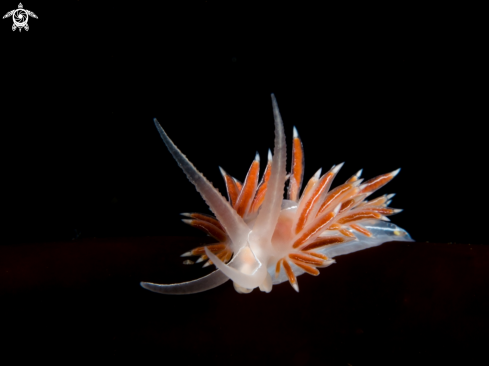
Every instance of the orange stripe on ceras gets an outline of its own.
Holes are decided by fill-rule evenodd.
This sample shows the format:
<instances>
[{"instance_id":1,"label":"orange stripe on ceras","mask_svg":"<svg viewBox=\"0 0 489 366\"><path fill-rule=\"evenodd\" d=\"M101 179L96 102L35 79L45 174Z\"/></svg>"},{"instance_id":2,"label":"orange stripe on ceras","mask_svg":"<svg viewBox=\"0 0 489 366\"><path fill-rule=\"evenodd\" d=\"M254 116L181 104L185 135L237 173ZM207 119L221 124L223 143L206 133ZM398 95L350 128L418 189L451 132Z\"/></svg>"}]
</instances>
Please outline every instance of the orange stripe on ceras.
<instances>
[{"instance_id":1,"label":"orange stripe on ceras","mask_svg":"<svg viewBox=\"0 0 489 366\"><path fill-rule=\"evenodd\" d=\"M214 218L207 215L196 213L192 213L188 216L196 219L208 222L212 224L220 229L224 232L225 232L225 229L224 228L217 219Z\"/></svg>"},{"instance_id":2,"label":"orange stripe on ceras","mask_svg":"<svg viewBox=\"0 0 489 366\"><path fill-rule=\"evenodd\" d=\"M227 250L226 253L221 260L225 263L229 262L229 260L230 260L232 256L232 252L229 250Z\"/></svg>"},{"instance_id":3,"label":"orange stripe on ceras","mask_svg":"<svg viewBox=\"0 0 489 366\"><path fill-rule=\"evenodd\" d=\"M354 175L348 179L345 183L352 183L358 180L357 176L355 175Z\"/></svg>"},{"instance_id":4,"label":"orange stripe on ceras","mask_svg":"<svg viewBox=\"0 0 489 366\"><path fill-rule=\"evenodd\" d=\"M317 215L319 215L327 210L333 201L347 192L353 187L352 184L348 183L349 184L344 184L333 189L326 197L319 210Z\"/></svg>"},{"instance_id":5,"label":"orange stripe on ceras","mask_svg":"<svg viewBox=\"0 0 489 366\"><path fill-rule=\"evenodd\" d=\"M227 237L225 232L223 231L213 224L209 222L195 219L191 220L190 224L191 226L199 229L205 232L209 235L213 237L217 240L221 242L225 241Z\"/></svg>"},{"instance_id":6,"label":"orange stripe on ceras","mask_svg":"<svg viewBox=\"0 0 489 366\"><path fill-rule=\"evenodd\" d=\"M217 258L221 260L222 262L227 263L232 254L228 249L226 249L216 254ZM205 264L207 265L205 266L214 264L211 259ZM205 256L202 256L203 260L208 259L207 255L203 255Z\"/></svg>"},{"instance_id":7,"label":"orange stripe on ceras","mask_svg":"<svg viewBox=\"0 0 489 366\"><path fill-rule=\"evenodd\" d=\"M232 255L231 249L230 251L229 248L225 247L223 250L219 251L215 250L211 250L222 262L227 263L231 257ZM208 259L208 256L205 254L201 256L202 261ZM206 264L206 266L214 264L210 259Z\"/></svg>"},{"instance_id":8,"label":"orange stripe on ceras","mask_svg":"<svg viewBox=\"0 0 489 366\"><path fill-rule=\"evenodd\" d=\"M237 202L235 207L238 214L242 217L246 214L250 207L256 190L258 180L259 170L259 162L255 160L252 164L250 168L242 188Z\"/></svg>"},{"instance_id":9,"label":"orange stripe on ceras","mask_svg":"<svg viewBox=\"0 0 489 366\"><path fill-rule=\"evenodd\" d=\"M331 225L325 230L336 230L338 231L345 236L355 238L355 235L349 231L347 230L342 226L336 223Z\"/></svg>"},{"instance_id":10,"label":"orange stripe on ceras","mask_svg":"<svg viewBox=\"0 0 489 366\"><path fill-rule=\"evenodd\" d=\"M314 175L313 177L311 177L306 186L302 194L301 199L305 198L314 186L318 180Z\"/></svg>"},{"instance_id":11,"label":"orange stripe on ceras","mask_svg":"<svg viewBox=\"0 0 489 366\"><path fill-rule=\"evenodd\" d=\"M323 260L316 257L298 253L291 253L290 255L289 253L289 258L295 261L299 261L307 264L311 264L317 266L318 266L322 265L324 261Z\"/></svg>"},{"instance_id":12,"label":"orange stripe on ceras","mask_svg":"<svg viewBox=\"0 0 489 366\"><path fill-rule=\"evenodd\" d=\"M383 216L382 215L378 213L370 211L360 211L362 212L357 212L342 218L338 220L338 223L343 224L344 224L365 219L379 219Z\"/></svg>"},{"instance_id":13,"label":"orange stripe on ceras","mask_svg":"<svg viewBox=\"0 0 489 366\"><path fill-rule=\"evenodd\" d=\"M294 225L295 225L295 229L294 229L296 234L301 230L297 231L297 222L299 219L303 210L303 208L307 202L309 198L312 193L311 191L318 181L319 180L318 176L320 172L320 170L314 174L310 179L307 184L303 192L299 201L299 204L296 212L297 218Z\"/></svg>"},{"instance_id":14,"label":"orange stripe on ceras","mask_svg":"<svg viewBox=\"0 0 489 366\"><path fill-rule=\"evenodd\" d=\"M299 192L302 185L303 174L304 166L304 159L302 143L299 137L293 139L292 164L292 179L290 181L288 196L288 200L297 201L299 196Z\"/></svg>"},{"instance_id":15,"label":"orange stripe on ceras","mask_svg":"<svg viewBox=\"0 0 489 366\"><path fill-rule=\"evenodd\" d=\"M304 227L315 205L319 200L321 196L324 191L328 186L332 179L335 173L329 172L322 177L314 188L314 190L311 196L307 201L302 208L302 210L297 222L296 230L296 234L300 232Z\"/></svg>"},{"instance_id":16,"label":"orange stripe on ceras","mask_svg":"<svg viewBox=\"0 0 489 366\"><path fill-rule=\"evenodd\" d=\"M356 224L351 224L350 227L355 230L369 237L371 237L373 236L371 232L368 230Z\"/></svg>"},{"instance_id":17,"label":"orange stripe on ceras","mask_svg":"<svg viewBox=\"0 0 489 366\"><path fill-rule=\"evenodd\" d=\"M261 186L259 190L255 196L255 200L254 198L250 211L250 212L254 212L258 211L264 200L266 192L267 186L267 184L265 184Z\"/></svg>"},{"instance_id":18,"label":"orange stripe on ceras","mask_svg":"<svg viewBox=\"0 0 489 366\"><path fill-rule=\"evenodd\" d=\"M328 237L320 238L312 243L309 244L302 248L301 249L302 251L306 251L315 249L328 245L340 243L344 242L344 238L337 236L330 236L332 237Z\"/></svg>"},{"instance_id":19,"label":"orange stripe on ceras","mask_svg":"<svg viewBox=\"0 0 489 366\"><path fill-rule=\"evenodd\" d=\"M372 201L365 202L361 204L362 207L375 206L379 206L384 204L387 200L387 198L385 194L384 196L382 196L372 200Z\"/></svg>"},{"instance_id":20,"label":"orange stripe on ceras","mask_svg":"<svg viewBox=\"0 0 489 366\"><path fill-rule=\"evenodd\" d=\"M293 284L297 283L297 281L296 277L291 268L290 265L286 259L283 259L283 266L284 268L290 283Z\"/></svg>"},{"instance_id":21,"label":"orange stripe on ceras","mask_svg":"<svg viewBox=\"0 0 489 366\"><path fill-rule=\"evenodd\" d=\"M214 244L212 245L204 246L193 249L191 252L192 255L197 256L205 255L205 247L206 247L214 254L226 249L226 245L224 244Z\"/></svg>"},{"instance_id":22,"label":"orange stripe on ceras","mask_svg":"<svg viewBox=\"0 0 489 366\"><path fill-rule=\"evenodd\" d=\"M317 275L319 274L319 270L318 270L314 267L298 261L293 260L293 263L304 270L306 272L312 275L318 276Z\"/></svg>"},{"instance_id":23,"label":"orange stripe on ceras","mask_svg":"<svg viewBox=\"0 0 489 366\"><path fill-rule=\"evenodd\" d=\"M371 179L361 185L365 188L363 188L360 193L369 193L375 191L379 189L393 179L394 176L391 171L391 173L384 174Z\"/></svg>"},{"instance_id":24,"label":"orange stripe on ceras","mask_svg":"<svg viewBox=\"0 0 489 366\"><path fill-rule=\"evenodd\" d=\"M242 183L239 181L237 179L233 178L235 182L239 192L241 192L242 187Z\"/></svg>"},{"instance_id":25,"label":"orange stripe on ceras","mask_svg":"<svg viewBox=\"0 0 489 366\"><path fill-rule=\"evenodd\" d=\"M325 230L336 230L338 231L345 236L355 238L355 235L350 232L347 230L342 226L336 223L331 225Z\"/></svg>"},{"instance_id":26,"label":"orange stripe on ceras","mask_svg":"<svg viewBox=\"0 0 489 366\"><path fill-rule=\"evenodd\" d=\"M216 255L221 261L226 262L225 258L230 258L231 254L230 250L226 248L226 249L222 251Z\"/></svg>"},{"instance_id":27,"label":"orange stripe on ceras","mask_svg":"<svg viewBox=\"0 0 489 366\"><path fill-rule=\"evenodd\" d=\"M328 260L328 257L322 254L314 252L307 252L307 254L314 256L318 258L320 258L324 260Z\"/></svg>"},{"instance_id":28,"label":"orange stripe on ceras","mask_svg":"<svg viewBox=\"0 0 489 366\"><path fill-rule=\"evenodd\" d=\"M308 229L297 239L293 245L293 248L296 248L308 241L309 239L320 232L335 216L334 212L331 212L317 219L313 226Z\"/></svg>"},{"instance_id":29,"label":"orange stripe on ceras","mask_svg":"<svg viewBox=\"0 0 489 366\"><path fill-rule=\"evenodd\" d=\"M276 265L275 272L275 278L277 278L280 272L281 265L282 261L282 259L278 260Z\"/></svg>"},{"instance_id":30,"label":"orange stripe on ceras","mask_svg":"<svg viewBox=\"0 0 489 366\"><path fill-rule=\"evenodd\" d=\"M376 212L385 215L390 215L394 213L394 209L390 208L382 207L368 207L364 209L367 211L369 211Z\"/></svg>"},{"instance_id":31,"label":"orange stripe on ceras","mask_svg":"<svg viewBox=\"0 0 489 366\"><path fill-rule=\"evenodd\" d=\"M339 211L339 213L341 213L348 209L352 206L353 206L355 200L352 198L342 203L341 207Z\"/></svg>"},{"instance_id":32,"label":"orange stripe on ceras","mask_svg":"<svg viewBox=\"0 0 489 366\"><path fill-rule=\"evenodd\" d=\"M345 236L355 238L356 236L348 230L343 228L341 229L338 230L338 231Z\"/></svg>"},{"instance_id":33,"label":"orange stripe on ceras","mask_svg":"<svg viewBox=\"0 0 489 366\"><path fill-rule=\"evenodd\" d=\"M239 192L238 188L235 181L232 177L227 174L224 175L224 176L227 192L231 205L234 207L238 198Z\"/></svg>"},{"instance_id":34,"label":"orange stripe on ceras","mask_svg":"<svg viewBox=\"0 0 489 366\"><path fill-rule=\"evenodd\" d=\"M266 169L264 173L263 179L257 190L257 192L253 201L252 206L250 210L250 212L256 212L259 208L263 202L264 200L267 188L267 184L270 177L271 171L271 163L268 163Z\"/></svg>"}]
</instances>

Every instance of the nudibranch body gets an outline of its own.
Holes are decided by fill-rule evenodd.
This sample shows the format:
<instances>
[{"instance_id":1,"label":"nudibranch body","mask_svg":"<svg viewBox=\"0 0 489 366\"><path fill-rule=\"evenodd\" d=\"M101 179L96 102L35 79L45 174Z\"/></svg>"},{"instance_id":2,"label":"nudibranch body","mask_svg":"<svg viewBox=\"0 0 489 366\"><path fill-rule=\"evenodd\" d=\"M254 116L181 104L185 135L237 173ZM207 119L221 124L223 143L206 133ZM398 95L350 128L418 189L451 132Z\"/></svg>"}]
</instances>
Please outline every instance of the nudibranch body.
<instances>
[{"instance_id":1,"label":"nudibranch body","mask_svg":"<svg viewBox=\"0 0 489 366\"><path fill-rule=\"evenodd\" d=\"M197 262L207 261L204 265L216 264L217 271L194 281L166 285L142 282L142 286L152 291L169 294L184 294L200 292L216 287L230 279L239 293L247 293L258 287L261 291L270 292L273 285L288 281L295 290L299 290L297 276L306 273L318 276L319 269L335 263L334 257L371 247L393 240L412 241L406 231L389 222L388 216L402 211L388 207L393 195L384 195L370 201L364 200L396 176L399 170L394 171L363 182L360 170L343 184L331 190L331 184L343 164L335 166L321 176L321 169L309 180L300 194L303 179L304 163L303 145L294 126L291 171L287 176L286 169L286 145L283 124L275 98L272 93L272 102L275 125L275 136L273 157L269 150L267 165L259 184L260 157L257 153L243 183L221 170L226 185L228 200L199 172L171 141L155 118L155 124L163 140L170 152L216 216L187 212L183 221L205 232L216 240L215 244L196 248L182 256L201 256ZM287 199L284 199L285 184L288 180Z\"/></svg>"}]
</instances>

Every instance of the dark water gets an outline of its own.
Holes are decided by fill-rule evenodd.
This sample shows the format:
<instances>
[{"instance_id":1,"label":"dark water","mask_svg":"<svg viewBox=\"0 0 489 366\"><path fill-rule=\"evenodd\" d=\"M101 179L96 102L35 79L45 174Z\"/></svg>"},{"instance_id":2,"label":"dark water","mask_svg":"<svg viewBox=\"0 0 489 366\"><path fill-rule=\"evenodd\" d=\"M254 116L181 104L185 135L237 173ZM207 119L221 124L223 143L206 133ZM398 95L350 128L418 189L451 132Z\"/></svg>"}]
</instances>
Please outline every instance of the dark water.
<instances>
[{"instance_id":1,"label":"dark water","mask_svg":"<svg viewBox=\"0 0 489 366\"><path fill-rule=\"evenodd\" d=\"M236 294L230 281L213 290L195 295L169 296L152 293L138 286L140 281L170 283L194 279L210 272L211 268L183 265L179 254L202 243L194 238L149 237L137 239L83 240L69 242L3 247L0 252L0 270L3 277L0 290L3 313L3 355L15 355L18 361L46 359L58 362L74 359L145 362L168 362L171 357L186 363L208 360L219 365L228 362L243 365L266 362L285 364L366 365L457 364L455 360L480 361L487 338L489 296L486 290L489 283L487 247L458 245L394 242L337 258L337 263L325 269L316 277L305 275L298 277L300 292L296 293L288 283L277 285L268 295L257 290L247 295Z\"/></svg>"}]
</instances>

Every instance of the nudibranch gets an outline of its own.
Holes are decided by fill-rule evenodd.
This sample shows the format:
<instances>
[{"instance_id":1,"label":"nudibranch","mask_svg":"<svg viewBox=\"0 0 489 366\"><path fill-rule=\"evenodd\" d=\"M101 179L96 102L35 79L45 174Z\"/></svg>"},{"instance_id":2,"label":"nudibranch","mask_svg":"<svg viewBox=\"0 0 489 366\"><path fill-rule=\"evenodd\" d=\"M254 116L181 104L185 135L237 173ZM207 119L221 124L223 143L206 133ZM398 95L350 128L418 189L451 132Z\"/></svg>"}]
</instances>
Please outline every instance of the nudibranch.
<instances>
[{"instance_id":1,"label":"nudibranch","mask_svg":"<svg viewBox=\"0 0 489 366\"><path fill-rule=\"evenodd\" d=\"M260 159L258 153L254 159L243 183L221 170L226 186L228 200L207 180L181 152L170 139L156 119L155 124L167 148L208 205L214 216L197 213L184 213L184 222L203 231L216 240L215 244L199 247L183 254L182 256L199 256L198 263L207 260L204 266L214 264L218 270L197 280L175 284L160 284L141 282L142 287L155 292L170 294L187 294L201 292L218 286L231 279L238 293L248 293L258 287L261 291L270 292L273 285L287 281L299 292L297 277L304 273L316 276L320 269L335 263L334 257L379 245L389 241L411 241L409 234L404 230L389 222L388 216L402 211L388 207L394 194L385 195L369 201L365 199L387 183L398 174L399 170L378 176L365 182L360 178L361 170L341 185L331 190L331 184L343 164L334 166L322 176L320 168L307 183L301 194L304 168L304 154L301 140L295 127L293 133L291 168L290 175L286 171L286 144L283 124L275 98L272 93L272 101L275 129L274 151L268 153L268 161L262 177L259 183ZM285 185L288 181L288 190L284 200Z\"/></svg>"}]
</instances>

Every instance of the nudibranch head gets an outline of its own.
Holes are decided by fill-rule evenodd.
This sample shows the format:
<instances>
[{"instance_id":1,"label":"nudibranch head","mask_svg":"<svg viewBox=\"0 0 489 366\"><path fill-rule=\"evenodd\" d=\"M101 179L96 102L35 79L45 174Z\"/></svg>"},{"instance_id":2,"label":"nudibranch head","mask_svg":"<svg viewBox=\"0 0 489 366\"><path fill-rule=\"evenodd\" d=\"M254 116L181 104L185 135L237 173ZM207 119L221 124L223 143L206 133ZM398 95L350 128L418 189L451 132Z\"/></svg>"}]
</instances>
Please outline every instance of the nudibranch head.
<instances>
[{"instance_id":1,"label":"nudibranch head","mask_svg":"<svg viewBox=\"0 0 489 366\"><path fill-rule=\"evenodd\" d=\"M363 182L360 170L343 184L330 190L333 181L343 164L335 165L323 175L320 168L307 183L301 194L304 168L304 158L302 142L295 126L293 132L291 172L286 173L286 145L283 125L275 97L271 94L275 125L275 136L273 156L269 150L267 165L259 182L260 158L257 153L243 183L239 181L220 168L226 185L227 201L178 149L155 119L155 124L167 148L213 212L214 216L197 213L184 213L184 222L205 232L216 240L215 244L196 248L181 256L199 256L198 262L206 261L204 266L215 264L217 271L194 281L166 285L142 282L143 287L156 292L171 294L184 294L200 292L216 287L230 279L239 293L247 293L258 287L261 291L270 292L273 285L288 281L299 292L297 277L304 273L319 275L319 269L335 263L334 257L371 247L393 240L412 240L406 231L389 222L388 216L402 211L388 207L393 194L366 201L367 197L383 186L398 174L399 169ZM285 186L288 181L288 188L284 199Z\"/></svg>"}]
</instances>

